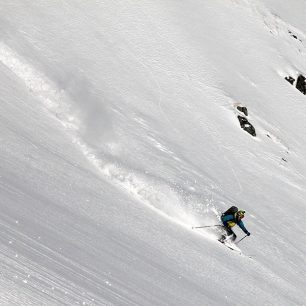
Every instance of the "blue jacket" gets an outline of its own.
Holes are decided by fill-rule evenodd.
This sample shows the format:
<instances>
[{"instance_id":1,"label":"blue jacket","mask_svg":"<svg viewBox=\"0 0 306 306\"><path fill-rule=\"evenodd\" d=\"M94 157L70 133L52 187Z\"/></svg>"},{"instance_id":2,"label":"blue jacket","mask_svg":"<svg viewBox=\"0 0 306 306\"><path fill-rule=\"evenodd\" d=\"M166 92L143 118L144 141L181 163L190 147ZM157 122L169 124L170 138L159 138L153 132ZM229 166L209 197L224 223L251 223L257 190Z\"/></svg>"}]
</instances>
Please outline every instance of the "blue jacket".
<instances>
[{"instance_id":1,"label":"blue jacket","mask_svg":"<svg viewBox=\"0 0 306 306\"><path fill-rule=\"evenodd\" d=\"M236 216L231 214L232 215L221 216L221 221L222 221L224 226L228 227L232 227L236 225L236 224L243 230L245 234L248 234L248 232L244 225L243 221L236 218Z\"/></svg>"}]
</instances>

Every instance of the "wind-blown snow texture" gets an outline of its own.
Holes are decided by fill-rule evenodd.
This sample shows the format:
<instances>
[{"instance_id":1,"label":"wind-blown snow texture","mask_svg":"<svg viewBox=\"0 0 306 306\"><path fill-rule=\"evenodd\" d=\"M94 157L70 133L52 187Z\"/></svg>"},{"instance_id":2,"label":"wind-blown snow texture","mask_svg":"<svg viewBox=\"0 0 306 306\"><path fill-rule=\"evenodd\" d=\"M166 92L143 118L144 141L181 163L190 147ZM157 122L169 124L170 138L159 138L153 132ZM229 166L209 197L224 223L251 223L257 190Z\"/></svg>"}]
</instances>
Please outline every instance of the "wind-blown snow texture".
<instances>
[{"instance_id":1,"label":"wind-blown snow texture","mask_svg":"<svg viewBox=\"0 0 306 306\"><path fill-rule=\"evenodd\" d=\"M305 285L306 260L305 228L306 122L306 98L285 80L284 76L306 73L306 1L262 0L200 0L178 1L169 0L115 1L52 0L47 1L11 0L0 3L0 100L0 230L0 305L304 305L306 300ZM245 226L253 234L239 244L243 254L252 255L252 259L229 250L216 241L219 232L212 230L191 230L192 226L218 224L218 214L234 204L246 210ZM253 137L241 129L235 108L239 104L248 107L250 121L256 129L257 137ZM243 238L243 233L237 229L238 236Z\"/></svg>"}]
</instances>

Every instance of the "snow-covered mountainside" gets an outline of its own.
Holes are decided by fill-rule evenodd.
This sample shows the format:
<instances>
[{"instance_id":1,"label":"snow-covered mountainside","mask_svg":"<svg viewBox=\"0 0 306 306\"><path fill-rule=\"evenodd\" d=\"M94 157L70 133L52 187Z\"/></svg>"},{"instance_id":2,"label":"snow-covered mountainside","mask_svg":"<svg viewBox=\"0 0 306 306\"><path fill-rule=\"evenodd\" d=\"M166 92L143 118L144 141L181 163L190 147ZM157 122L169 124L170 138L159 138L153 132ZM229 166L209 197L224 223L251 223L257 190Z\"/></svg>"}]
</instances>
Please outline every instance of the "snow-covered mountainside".
<instances>
[{"instance_id":1,"label":"snow-covered mountainside","mask_svg":"<svg viewBox=\"0 0 306 306\"><path fill-rule=\"evenodd\" d=\"M306 73L306 2L302 0L287 1L283 0L140 0L95 1L71 0L9 0L0 4L0 253L0 305L305 305L306 163L306 96L295 88ZM191 229L195 226L220 224L219 214L233 205L246 210L245 226L252 234L238 244L242 253L230 250L218 242L219 228ZM253 136L241 128L238 116L253 126L256 132ZM245 234L235 227L239 240ZM248 115L238 110L238 106L247 108Z\"/></svg>"}]
</instances>

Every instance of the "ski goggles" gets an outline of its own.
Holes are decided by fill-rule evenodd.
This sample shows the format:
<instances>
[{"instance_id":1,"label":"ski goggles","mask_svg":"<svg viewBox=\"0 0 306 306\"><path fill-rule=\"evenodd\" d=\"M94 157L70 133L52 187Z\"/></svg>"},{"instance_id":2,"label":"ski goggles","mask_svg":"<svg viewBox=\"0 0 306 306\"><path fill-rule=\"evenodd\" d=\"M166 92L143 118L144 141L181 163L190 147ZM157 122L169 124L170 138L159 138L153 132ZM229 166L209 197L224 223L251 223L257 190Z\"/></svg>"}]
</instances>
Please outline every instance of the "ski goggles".
<instances>
[{"instance_id":1,"label":"ski goggles","mask_svg":"<svg viewBox=\"0 0 306 306\"><path fill-rule=\"evenodd\" d=\"M242 218L244 217L245 211L241 210L239 211L238 212L238 216Z\"/></svg>"}]
</instances>

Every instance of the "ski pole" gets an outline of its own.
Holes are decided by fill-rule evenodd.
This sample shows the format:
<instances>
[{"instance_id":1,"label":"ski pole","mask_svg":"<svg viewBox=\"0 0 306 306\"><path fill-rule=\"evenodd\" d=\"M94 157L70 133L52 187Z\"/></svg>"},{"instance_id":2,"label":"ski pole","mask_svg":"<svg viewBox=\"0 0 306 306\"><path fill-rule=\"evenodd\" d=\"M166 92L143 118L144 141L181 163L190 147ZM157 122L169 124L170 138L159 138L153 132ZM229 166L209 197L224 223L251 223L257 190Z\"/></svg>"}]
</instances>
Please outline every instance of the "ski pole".
<instances>
[{"instance_id":1,"label":"ski pole","mask_svg":"<svg viewBox=\"0 0 306 306\"><path fill-rule=\"evenodd\" d=\"M203 228L215 227L220 226L224 226L222 225L209 225L207 226L202 226L192 227L192 229Z\"/></svg>"},{"instance_id":2,"label":"ski pole","mask_svg":"<svg viewBox=\"0 0 306 306\"><path fill-rule=\"evenodd\" d=\"M237 242L235 243L237 244L247 237L249 235L246 235Z\"/></svg>"}]
</instances>

